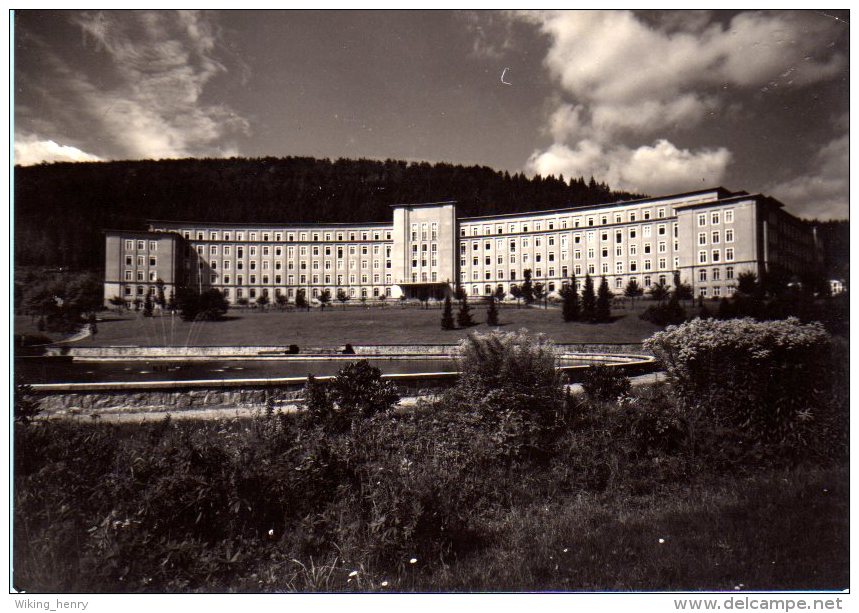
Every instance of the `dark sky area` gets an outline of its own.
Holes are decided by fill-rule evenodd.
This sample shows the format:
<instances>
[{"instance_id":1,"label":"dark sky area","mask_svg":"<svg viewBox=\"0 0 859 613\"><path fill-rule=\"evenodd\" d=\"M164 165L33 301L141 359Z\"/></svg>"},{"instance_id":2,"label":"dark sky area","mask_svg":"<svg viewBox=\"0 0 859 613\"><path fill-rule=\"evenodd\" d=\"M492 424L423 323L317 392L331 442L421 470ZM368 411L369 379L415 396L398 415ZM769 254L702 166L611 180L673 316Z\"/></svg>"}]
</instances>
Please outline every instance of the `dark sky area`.
<instances>
[{"instance_id":1,"label":"dark sky area","mask_svg":"<svg viewBox=\"0 0 859 613\"><path fill-rule=\"evenodd\" d=\"M244 156L370 157L486 165L503 171L593 177L615 188L657 195L717 185L777 196L793 212L807 217L844 218L848 212L849 13L842 11L758 12L664 11L526 12L474 11L16 11L14 19L15 163L34 164L42 161Z\"/></svg>"}]
</instances>

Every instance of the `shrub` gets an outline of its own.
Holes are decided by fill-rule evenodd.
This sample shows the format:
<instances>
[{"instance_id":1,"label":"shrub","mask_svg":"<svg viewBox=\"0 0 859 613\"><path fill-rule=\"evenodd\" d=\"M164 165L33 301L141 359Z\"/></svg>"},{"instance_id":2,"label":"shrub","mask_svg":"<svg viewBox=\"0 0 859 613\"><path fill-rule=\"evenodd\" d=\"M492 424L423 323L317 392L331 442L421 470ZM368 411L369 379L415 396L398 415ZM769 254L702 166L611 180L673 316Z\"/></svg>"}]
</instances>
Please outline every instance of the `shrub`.
<instances>
[{"instance_id":1,"label":"shrub","mask_svg":"<svg viewBox=\"0 0 859 613\"><path fill-rule=\"evenodd\" d=\"M586 395L591 399L603 401L615 400L628 394L631 388L631 382L619 368L597 364L585 369L582 387Z\"/></svg>"},{"instance_id":2,"label":"shrub","mask_svg":"<svg viewBox=\"0 0 859 613\"><path fill-rule=\"evenodd\" d=\"M318 425L327 431L342 432L349 430L354 421L368 418L378 413L386 413L400 400L393 383L382 379L380 370L370 365L366 359L346 365L340 369L335 378L328 382L321 382L310 376L304 390L304 424Z\"/></svg>"},{"instance_id":3,"label":"shrub","mask_svg":"<svg viewBox=\"0 0 859 613\"><path fill-rule=\"evenodd\" d=\"M653 323L660 326L674 325L682 323L686 320L686 312L677 300L672 300L667 303L662 303L650 306L640 315L640 319Z\"/></svg>"},{"instance_id":4,"label":"shrub","mask_svg":"<svg viewBox=\"0 0 859 613\"><path fill-rule=\"evenodd\" d=\"M679 326L673 326L646 339L644 346L655 354L675 383L677 393L687 408L729 427L745 429L761 440L783 440L790 435L804 436L832 408L822 392L829 386L829 361L830 338L819 324L802 325L795 319L759 323L748 318L723 321L697 319Z\"/></svg>"}]
</instances>

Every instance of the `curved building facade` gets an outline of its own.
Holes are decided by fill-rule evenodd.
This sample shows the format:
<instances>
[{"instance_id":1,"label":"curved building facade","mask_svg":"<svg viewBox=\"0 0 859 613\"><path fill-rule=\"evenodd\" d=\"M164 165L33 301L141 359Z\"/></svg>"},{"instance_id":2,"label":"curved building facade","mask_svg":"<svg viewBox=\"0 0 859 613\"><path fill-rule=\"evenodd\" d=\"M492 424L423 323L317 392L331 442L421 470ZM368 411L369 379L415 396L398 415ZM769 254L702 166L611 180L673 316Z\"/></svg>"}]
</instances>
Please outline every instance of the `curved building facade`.
<instances>
[{"instance_id":1,"label":"curved building facade","mask_svg":"<svg viewBox=\"0 0 859 613\"><path fill-rule=\"evenodd\" d=\"M675 270L702 297L731 296L741 272L750 271L760 275L775 269L799 276L814 269L817 251L812 227L784 211L780 202L766 196L715 188L671 196L555 210L476 217L457 217L455 201L393 205L391 223L343 224L245 224L152 220L146 232L106 230L105 302L119 296L130 303L156 291L160 281L168 294L181 285L222 291L230 303L283 296L291 302L301 290L310 301L327 289L333 301L341 289L351 300L433 296L441 297L459 284L469 296L483 296L521 283L526 270L552 294L574 275L579 285L586 274L606 278L613 290L622 290L632 277L645 289L662 281L671 284Z\"/></svg>"}]
</instances>

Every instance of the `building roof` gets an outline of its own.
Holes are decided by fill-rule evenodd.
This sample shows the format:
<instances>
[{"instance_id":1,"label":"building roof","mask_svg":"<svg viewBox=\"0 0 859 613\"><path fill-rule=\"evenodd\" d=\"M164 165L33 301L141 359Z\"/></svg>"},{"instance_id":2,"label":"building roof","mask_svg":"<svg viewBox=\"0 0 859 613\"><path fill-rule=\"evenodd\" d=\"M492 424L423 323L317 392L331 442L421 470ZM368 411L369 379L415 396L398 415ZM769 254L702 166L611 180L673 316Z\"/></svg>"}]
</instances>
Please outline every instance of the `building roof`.
<instances>
[{"instance_id":1,"label":"building roof","mask_svg":"<svg viewBox=\"0 0 859 613\"><path fill-rule=\"evenodd\" d=\"M445 201L432 202L422 203L412 203L410 204L406 203L388 205L392 208L408 208L425 207L434 206L453 205L457 204L457 200L447 200Z\"/></svg>"},{"instance_id":2,"label":"building roof","mask_svg":"<svg viewBox=\"0 0 859 613\"><path fill-rule=\"evenodd\" d=\"M360 227L375 228L393 226L393 221L367 222L333 222L329 223L311 222L264 222L260 223L244 222L223 222L203 221L147 219L145 223L154 225L162 224L174 226L207 227L238 227L247 229L262 228L278 229L295 228L325 228L348 227Z\"/></svg>"},{"instance_id":3,"label":"building roof","mask_svg":"<svg viewBox=\"0 0 859 613\"><path fill-rule=\"evenodd\" d=\"M744 192L732 192L721 186L681 193L633 200L627 200L596 204L582 205L555 209L497 214L458 218L458 221L480 220L504 217L505 218L541 214L549 214L575 212L582 212L583 210L653 203L711 192L716 192L718 199L741 195L748 195Z\"/></svg>"}]
</instances>

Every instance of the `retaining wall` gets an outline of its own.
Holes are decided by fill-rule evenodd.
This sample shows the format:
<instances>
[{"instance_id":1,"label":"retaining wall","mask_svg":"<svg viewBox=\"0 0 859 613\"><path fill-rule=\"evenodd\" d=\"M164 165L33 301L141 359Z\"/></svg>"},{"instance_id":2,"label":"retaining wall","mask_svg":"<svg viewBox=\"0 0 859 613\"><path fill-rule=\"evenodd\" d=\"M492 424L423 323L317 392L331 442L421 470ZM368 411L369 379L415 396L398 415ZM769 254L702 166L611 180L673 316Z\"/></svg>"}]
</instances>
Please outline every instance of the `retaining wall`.
<instances>
[{"instance_id":1,"label":"retaining wall","mask_svg":"<svg viewBox=\"0 0 859 613\"><path fill-rule=\"evenodd\" d=\"M289 354L289 346L178 346L174 347L156 346L108 346L104 347L49 347L45 355L61 355L79 358L142 358L217 357L257 357L294 355L303 357L341 355L344 347L302 347L299 354ZM420 345L398 344L396 345L352 345L356 355L372 355L376 356L393 355L453 355L459 344L444 344ZM577 343L558 343L554 345L562 352L625 354L647 354L640 343L595 344Z\"/></svg>"},{"instance_id":2,"label":"retaining wall","mask_svg":"<svg viewBox=\"0 0 859 613\"><path fill-rule=\"evenodd\" d=\"M45 415L96 414L102 412L188 411L197 408L264 408L269 405L289 404L300 400L306 380L302 377L277 379L253 379L184 381L40 384L31 386ZM453 385L458 377L458 372L442 373L396 374L383 375L383 378L395 382L401 396L427 396L439 394ZM651 357L630 355L597 356L591 355L589 359L606 362L611 367L622 368L625 374L631 376L653 372L657 365ZM570 383L580 382L587 366L570 366L561 368ZM319 376L317 380L329 380L333 376Z\"/></svg>"}]
</instances>

